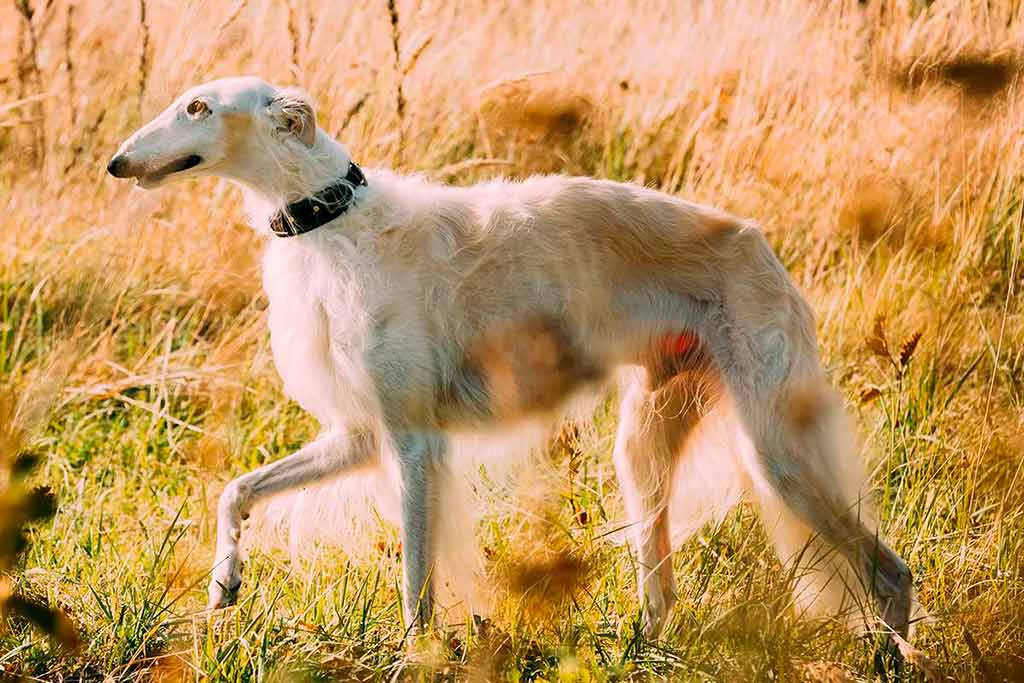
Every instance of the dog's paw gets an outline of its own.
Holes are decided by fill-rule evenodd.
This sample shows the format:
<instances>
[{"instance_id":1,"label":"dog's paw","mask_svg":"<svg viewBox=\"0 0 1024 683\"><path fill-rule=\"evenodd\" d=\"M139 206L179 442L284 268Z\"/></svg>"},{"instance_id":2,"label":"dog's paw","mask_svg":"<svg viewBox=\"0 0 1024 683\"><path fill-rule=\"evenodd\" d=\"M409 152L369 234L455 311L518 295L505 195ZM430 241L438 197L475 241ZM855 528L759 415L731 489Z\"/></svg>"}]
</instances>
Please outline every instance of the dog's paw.
<instances>
[{"instance_id":1,"label":"dog's paw","mask_svg":"<svg viewBox=\"0 0 1024 683\"><path fill-rule=\"evenodd\" d=\"M404 663L410 667L436 670L444 665L445 661L444 647L440 633L430 629L413 629L406 638Z\"/></svg>"},{"instance_id":2,"label":"dog's paw","mask_svg":"<svg viewBox=\"0 0 1024 683\"><path fill-rule=\"evenodd\" d=\"M491 635L493 630L493 623L489 618L474 613L472 616L474 632L477 638L484 640L488 639Z\"/></svg>"},{"instance_id":3,"label":"dog's paw","mask_svg":"<svg viewBox=\"0 0 1024 683\"><path fill-rule=\"evenodd\" d=\"M648 640L657 640L660 636L664 627L665 615L662 611L645 605L642 616L644 637Z\"/></svg>"},{"instance_id":4,"label":"dog's paw","mask_svg":"<svg viewBox=\"0 0 1024 683\"><path fill-rule=\"evenodd\" d=\"M234 604L237 600L239 590L242 582L239 576L227 581L221 581L217 579L213 579L209 585L208 596L207 609L214 610L228 607Z\"/></svg>"},{"instance_id":5,"label":"dog's paw","mask_svg":"<svg viewBox=\"0 0 1024 683\"><path fill-rule=\"evenodd\" d=\"M677 600L673 587L652 583L644 596L642 614L645 638L649 640L656 640L661 636L669 615Z\"/></svg>"},{"instance_id":6,"label":"dog's paw","mask_svg":"<svg viewBox=\"0 0 1024 683\"><path fill-rule=\"evenodd\" d=\"M902 680L905 660L895 638L888 634L882 634L878 639L874 653L874 672L883 683Z\"/></svg>"}]
</instances>

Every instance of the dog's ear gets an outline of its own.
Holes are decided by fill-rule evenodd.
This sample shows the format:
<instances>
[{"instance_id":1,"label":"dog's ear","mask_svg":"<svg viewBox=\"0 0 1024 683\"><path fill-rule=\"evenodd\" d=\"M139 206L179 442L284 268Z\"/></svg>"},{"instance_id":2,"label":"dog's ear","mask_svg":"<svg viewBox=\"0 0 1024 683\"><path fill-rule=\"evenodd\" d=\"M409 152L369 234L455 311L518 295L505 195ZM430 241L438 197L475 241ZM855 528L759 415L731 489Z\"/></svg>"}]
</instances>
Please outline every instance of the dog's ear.
<instances>
[{"instance_id":1,"label":"dog's ear","mask_svg":"<svg viewBox=\"0 0 1024 683\"><path fill-rule=\"evenodd\" d=\"M268 102L267 109L277 131L293 135L308 147L312 147L315 141L317 125L313 105L307 94L297 89L288 88L281 91Z\"/></svg>"}]
</instances>

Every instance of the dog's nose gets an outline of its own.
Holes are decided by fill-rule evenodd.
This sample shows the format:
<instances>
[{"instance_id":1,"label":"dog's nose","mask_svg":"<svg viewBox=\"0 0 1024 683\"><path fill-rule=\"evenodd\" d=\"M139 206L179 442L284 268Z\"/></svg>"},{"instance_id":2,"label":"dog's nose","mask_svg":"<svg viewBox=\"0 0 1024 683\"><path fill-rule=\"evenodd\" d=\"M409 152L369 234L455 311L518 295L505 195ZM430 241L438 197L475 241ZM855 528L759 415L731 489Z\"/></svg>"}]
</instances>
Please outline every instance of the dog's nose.
<instances>
[{"instance_id":1,"label":"dog's nose","mask_svg":"<svg viewBox=\"0 0 1024 683\"><path fill-rule=\"evenodd\" d=\"M115 155L110 161L107 166L107 172L111 175L118 178L126 177L126 168L128 164L127 159L122 155Z\"/></svg>"}]
</instances>

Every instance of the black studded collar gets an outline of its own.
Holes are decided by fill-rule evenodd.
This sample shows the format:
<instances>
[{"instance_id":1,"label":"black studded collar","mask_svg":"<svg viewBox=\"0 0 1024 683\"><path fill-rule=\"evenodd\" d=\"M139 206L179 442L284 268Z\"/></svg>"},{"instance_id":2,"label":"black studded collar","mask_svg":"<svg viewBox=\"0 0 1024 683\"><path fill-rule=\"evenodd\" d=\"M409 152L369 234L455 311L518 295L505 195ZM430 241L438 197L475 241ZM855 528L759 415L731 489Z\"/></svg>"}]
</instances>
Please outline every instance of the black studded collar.
<instances>
[{"instance_id":1,"label":"black studded collar","mask_svg":"<svg viewBox=\"0 0 1024 683\"><path fill-rule=\"evenodd\" d=\"M355 192L358 187L367 187L368 183L361 169L354 163L351 163L345 176L311 196L293 202L274 215L270 221L270 230L279 237L289 237L307 233L331 221L345 213L355 202Z\"/></svg>"}]
</instances>

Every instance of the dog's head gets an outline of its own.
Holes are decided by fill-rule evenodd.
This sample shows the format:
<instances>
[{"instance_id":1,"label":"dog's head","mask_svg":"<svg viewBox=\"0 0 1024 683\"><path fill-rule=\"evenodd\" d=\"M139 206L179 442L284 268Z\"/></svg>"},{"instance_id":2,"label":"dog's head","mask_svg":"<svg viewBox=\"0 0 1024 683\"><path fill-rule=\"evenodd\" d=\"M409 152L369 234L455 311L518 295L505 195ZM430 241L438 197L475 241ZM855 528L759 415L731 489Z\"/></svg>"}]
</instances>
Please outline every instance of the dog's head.
<instances>
[{"instance_id":1,"label":"dog's head","mask_svg":"<svg viewBox=\"0 0 1024 683\"><path fill-rule=\"evenodd\" d=\"M119 178L135 178L140 187L148 189L157 187L173 179L209 174L242 180L264 169L291 146L312 147L316 141L317 127L312 103L304 93L292 88L279 89L256 77L236 77L213 81L190 89L178 98L163 112L124 141L107 166L108 173Z\"/></svg>"}]
</instances>

